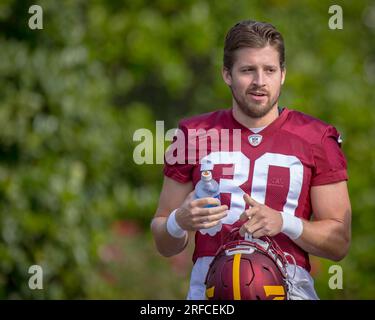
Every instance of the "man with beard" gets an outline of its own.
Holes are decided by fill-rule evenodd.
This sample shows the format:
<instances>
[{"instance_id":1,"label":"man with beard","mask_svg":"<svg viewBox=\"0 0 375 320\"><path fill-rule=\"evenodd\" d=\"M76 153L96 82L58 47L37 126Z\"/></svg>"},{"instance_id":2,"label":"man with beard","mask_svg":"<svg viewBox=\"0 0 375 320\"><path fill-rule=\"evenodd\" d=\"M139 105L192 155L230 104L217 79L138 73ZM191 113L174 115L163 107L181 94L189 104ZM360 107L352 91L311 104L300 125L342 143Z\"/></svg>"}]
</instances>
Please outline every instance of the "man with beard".
<instances>
[{"instance_id":1,"label":"man with beard","mask_svg":"<svg viewBox=\"0 0 375 320\"><path fill-rule=\"evenodd\" d=\"M195 247L188 299L205 299L205 279L209 265L222 242L233 229L239 227L241 236L248 233L254 238L265 236L273 237L283 251L293 256L297 265L290 299L318 299L310 273L309 254L338 261L345 257L349 249L351 238L351 209L347 186L346 160L341 150L341 138L334 127L305 114L278 105L279 96L286 76L284 43L282 36L271 24L247 20L240 22L231 28L225 39L223 79L232 91L232 107L180 121L179 128L186 136L191 129L240 130L240 142L230 144L229 150L212 150L212 142L203 158L196 153L196 162L188 161L188 153L191 143L187 143L185 163L164 163L164 181L157 210L151 226L157 249L163 255L168 257L178 254L186 247L189 237L195 233ZM212 176L220 184L220 200L211 197L195 199L193 190L200 178L200 172L207 163L211 164ZM288 265L288 273L293 269Z\"/></svg>"}]
</instances>

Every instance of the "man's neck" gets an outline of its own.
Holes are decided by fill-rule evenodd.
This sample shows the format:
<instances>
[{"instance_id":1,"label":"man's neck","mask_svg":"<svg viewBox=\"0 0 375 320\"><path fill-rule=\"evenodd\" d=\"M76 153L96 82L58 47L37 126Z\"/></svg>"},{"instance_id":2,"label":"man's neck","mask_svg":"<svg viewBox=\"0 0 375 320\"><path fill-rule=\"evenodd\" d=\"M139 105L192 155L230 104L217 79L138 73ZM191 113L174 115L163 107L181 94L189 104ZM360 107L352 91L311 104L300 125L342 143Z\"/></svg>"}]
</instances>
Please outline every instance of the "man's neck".
<instances>
[{"instance_id":1,"label":"man's neck","mask_svg":"<svg viewBox=\"0 0 375 320\"><path fill-rule=\"evenodd\" d=\"M247 115L236 105L233 106L233 115L234 119L244 126L248 128L256 128L268 126L271 123L279 116L278 106L277 102L274 107L264 116L260 118L253 118Z\"/></svg>"}]
</instances>

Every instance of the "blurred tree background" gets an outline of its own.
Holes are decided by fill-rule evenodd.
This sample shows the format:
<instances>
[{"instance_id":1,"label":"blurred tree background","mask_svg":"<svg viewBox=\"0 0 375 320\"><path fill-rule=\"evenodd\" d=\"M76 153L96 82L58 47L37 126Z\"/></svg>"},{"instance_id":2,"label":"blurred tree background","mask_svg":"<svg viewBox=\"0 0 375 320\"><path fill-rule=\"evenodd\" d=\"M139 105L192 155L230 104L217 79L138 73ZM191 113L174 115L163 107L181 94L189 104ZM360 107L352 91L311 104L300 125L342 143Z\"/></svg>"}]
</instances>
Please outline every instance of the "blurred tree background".
<instances>
[{"instance_id":1,"label":"blurred tree background","mask_svg":"<svg viewBox=\"0 0 375 320\"><path fill-rule=\"evenodd\" d=\"M176 127L179 118L231 106L231 95L221 78L223 42L227 30L237 21L249 18L273 23L284 35L287 53L287 78L280 103L310 114L336 126L344 137L343 147L348 159L353 217L353 240L350 254L339 263L313 258L313 271L318 293L322 299L370 299L375 297L375 126L375 40L375 1L319 1L275 0L270 1L136 0L91 0L43 1L1 0L0 5L0 299L93 299L184 299L187 292L191 266L191 246L183 253L173 258L162 258L156 253L149 229L149 224L156 208L162 181L162 165L136 165L133 160L133 151L138 142L133 142L133 132L141 127L155 131L155 120L165 120L165 130ZM344 16L344 30L329 30L329 5L342 5ZM342 265L344 280L342 291L328 288L329 267L334 264ZM42 266L44 273L43 290L30 290L28 268L35 264ZM39 4L43 10L43 30L31 30L28 26L29 6Z\"/></svg>"}]
</instances>

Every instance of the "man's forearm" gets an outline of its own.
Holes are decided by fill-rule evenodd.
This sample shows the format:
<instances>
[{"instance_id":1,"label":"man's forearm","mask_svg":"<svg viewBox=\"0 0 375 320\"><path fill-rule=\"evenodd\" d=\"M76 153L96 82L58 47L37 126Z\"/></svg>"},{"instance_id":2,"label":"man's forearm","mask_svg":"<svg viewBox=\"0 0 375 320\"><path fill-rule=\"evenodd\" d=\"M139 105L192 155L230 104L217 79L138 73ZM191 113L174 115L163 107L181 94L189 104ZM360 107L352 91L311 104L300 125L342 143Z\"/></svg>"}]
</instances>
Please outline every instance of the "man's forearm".
<instances>
[{"instance_id":1,"label":"man's forearm","mask_svg":"<svg viewBox=\"0 0 375 320\"><path fill-rule=\"evenodd\" d=\"M169 257L177 254L184 250L188 242L188 237L187 233L183 238L176 238L172 236L168 233L166 225L167 223L167 217L157 217L152 220L151 228L156 246L160 254L164 256Z\"/></svg>"},{"instance_id":2,"label":"man's forearm","mask_svg":"<svg viewBox=\"0 0 375 320\"><path fill-rule=\"evenodd\" d=\"M303 234L297 239L293 241L307 252L313 255L336 261L343 259L346 255L349 249L350 243L350 232L348 232L342 222L332 219L325 219L327 220L313 221L309 221L303 220Z\"/></svg>"}]
</instances>

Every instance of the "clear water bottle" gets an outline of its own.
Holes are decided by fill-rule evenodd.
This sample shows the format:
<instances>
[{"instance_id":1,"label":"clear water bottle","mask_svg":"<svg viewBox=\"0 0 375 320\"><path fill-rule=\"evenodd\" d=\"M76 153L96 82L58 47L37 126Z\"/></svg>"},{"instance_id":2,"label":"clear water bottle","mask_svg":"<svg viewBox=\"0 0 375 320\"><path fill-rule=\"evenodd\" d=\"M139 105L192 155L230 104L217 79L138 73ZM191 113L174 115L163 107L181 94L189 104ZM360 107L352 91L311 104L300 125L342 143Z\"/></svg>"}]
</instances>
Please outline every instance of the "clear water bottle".
<instances>
[{"instance_id":1,"label":"clear water bottle","mask_svg":"<svg viewBox=\"0 0 375 320\"><path fill-rule=\"evenodd\" d=\"M212 197L220 200L220 196L219 185L212 177L212 172L209 170L205 170L201 172L201 179L196 185L195 190L195 194L196 198ZM208 205L204 207L212 207L216 205L214 205Z\"/></svg>"},{"instance_id":2,"label":"clear water bottle","mask_svg":"<svg viewBox=\"0 0 375 320\"><path fill-rule=\"evenodd\" d=\"M201 172L201 180L196 184L195 191L195 197L198 198L211 197L216 198L220 200L219 184L212 178L212 174L210 170L205 170ZM208 234L213 236L222 229L222 223L220 220L220 223L210 228L198 230L203 234ZM207 205L204 207L213 207L217 205Z\"/></svg>"}]
</instances>

